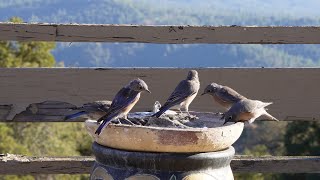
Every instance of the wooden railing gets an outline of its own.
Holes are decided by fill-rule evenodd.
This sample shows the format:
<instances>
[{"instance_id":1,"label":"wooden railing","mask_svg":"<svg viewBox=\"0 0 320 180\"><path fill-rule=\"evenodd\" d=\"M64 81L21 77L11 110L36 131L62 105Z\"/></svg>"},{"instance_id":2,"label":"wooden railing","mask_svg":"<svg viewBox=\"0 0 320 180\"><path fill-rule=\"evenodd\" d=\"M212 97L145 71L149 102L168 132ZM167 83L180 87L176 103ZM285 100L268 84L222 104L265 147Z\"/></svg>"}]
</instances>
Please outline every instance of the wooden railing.
<instances>
[{"instance_id":1,"label":"wooden railing","mask_svg":"<svg viewBox=\"0 0 320 180\"><path fill-rule=\"evenodd\" d=\"M37 69L29 68L9 68L0 70L0 122L62 122L65 115L73 113L70 108L97 100L111 100L115 92L119 90L120 86L137 77L144 79L149 85L152 94L143 94L141 99L132 111L141 111L150 110L153 104L157 100L164 102L166 97L181 79L185 77L188 69L174 68L41 68ZM241 27L237 26L225 27L199 26L145 26L123 25L104 25L22 24L0 23L0 40L37 41L98 42L131 42L187 44L194 43L252 44L320 44L320 27ZM320 121L319 110L320 100L318 84L320 80L320 68L195 68L199 72L202 88L213 81L232 86L244 95L256 99L275 102L269 109L269 112L279 119L289 121L297 120ZM94 157L26 157L18 155L10 155L2 154L0 158L0 174L66 174L89 173ZM233 171L238 172L288 173L320 173L320 157L278 156L256 157L236 156L231 164ZM195 111L223 111L206 98L200 96L195 99L190 108ZM85 121L80 118L74 121Z\"/></svg>"},{"instance_id":2,"label":"wooden railing","mask_svg":"<svg viewBox=\"0 0 320 180\"><path fill-rule=\"evenodd\" d=\"M15 174L19 175L24 174L85 174L90 173L91 168L94 162L94 157L86 157L82 156L78 157L28 157L17 155L8 154L0 156L0 174ZM231 163L231 167L234 172L239 173L253 173L251 172L259 173L257 172L266 173L319 173L320 169L319 170L320 157L304 156L296 156L292 157L288 156L279 156L275 157L271 156L258 157L240 156L235 156Z\"/></svg>"},{"instance_id":3,"label":"wooden railing","mask_svg":"<svg viewBox=\"0 0 320 180\"><path fill-rule=\"evenodd\" d=\"M157 26L126 25L82 24L28 24L6 23L0 23L0 40L35 41L50 41L73 42L129 42L152 43L175 44L217 43L222 44L320 44L320 39L319 35L320 31L320 27L265 27L243 26Z\"/></svg>"}]
</instances>

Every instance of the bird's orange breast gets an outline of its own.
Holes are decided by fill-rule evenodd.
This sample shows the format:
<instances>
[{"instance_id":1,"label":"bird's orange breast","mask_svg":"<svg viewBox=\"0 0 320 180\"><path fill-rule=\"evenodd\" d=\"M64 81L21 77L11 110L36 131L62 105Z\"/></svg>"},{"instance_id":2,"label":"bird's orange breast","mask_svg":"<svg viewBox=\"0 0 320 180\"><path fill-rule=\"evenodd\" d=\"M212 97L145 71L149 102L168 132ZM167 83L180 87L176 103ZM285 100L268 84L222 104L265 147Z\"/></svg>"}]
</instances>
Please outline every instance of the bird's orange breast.
<instances>
[{"instance_id":1,"label":"bird's orange breast","mask_svg":"<svg viewBox=\"0 0 320 180\"><path fill-rule=\"evenodd\" d=\"M237 116L236 121L241 121L239 122L247 121L254 117L254 114L249 112L243 112L241 113Z\"/></svg>"},{"instance_id":2,"label":"bird's orange breast","mask_svg":"<svg viewBox=\"0 0 320 180\"><path fill-rule=\"evenodd\" d=\"M127 115L139 100L140 96L140 93L139 93L133 102L125 108L123 114L126 115Z\"/></svg>"}]
</instances>

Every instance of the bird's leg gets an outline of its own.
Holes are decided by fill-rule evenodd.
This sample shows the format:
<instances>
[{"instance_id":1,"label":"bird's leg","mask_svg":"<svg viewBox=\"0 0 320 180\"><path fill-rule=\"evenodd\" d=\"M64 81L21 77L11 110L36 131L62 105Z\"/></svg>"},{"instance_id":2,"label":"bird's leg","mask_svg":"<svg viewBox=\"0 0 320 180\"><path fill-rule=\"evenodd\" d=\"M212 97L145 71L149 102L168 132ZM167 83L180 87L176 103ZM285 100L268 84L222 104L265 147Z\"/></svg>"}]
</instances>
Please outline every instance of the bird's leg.
<instances>
[{"instance_id":1,"label":"bird's leg","mask_svg":"<svg viewBox=\"0 0 320 180\"><path fill-rule=\"evenodd\" d=\"M136 125L128 119L122 119L127 123L125 124Z\"/></svg>"},{"instance_id":2,"label":"bird's leg","mask_svg":"<svg viewBox=\"0 0 320 180\"><path fill-rule=\"evenodd\" d=\"M191 113L190 115L187 104L185 107L185 110L189 117L191 117Z\"/></svg>"},{"instance_id":3,"label":"bird's leg","mask_svg":"<svg viewBox=\"0 0 320 180\"><path fill-rule=\"evenodd\" d=\"M122 124L120 118L117 119L117 120L119 124Z\"/></svg>"},{"instance_id":4,"label":"bird's leg","mask_svg":"<svg viewBox=\"0 0 320 180\"><path fill-rule=\"evenodd\" d=\"M125 123L126 122L125 124L136 125L134 123L129 120L127 115L128 114L124 115L122 121L123 119Z\"/></svg>"}]
</instances>

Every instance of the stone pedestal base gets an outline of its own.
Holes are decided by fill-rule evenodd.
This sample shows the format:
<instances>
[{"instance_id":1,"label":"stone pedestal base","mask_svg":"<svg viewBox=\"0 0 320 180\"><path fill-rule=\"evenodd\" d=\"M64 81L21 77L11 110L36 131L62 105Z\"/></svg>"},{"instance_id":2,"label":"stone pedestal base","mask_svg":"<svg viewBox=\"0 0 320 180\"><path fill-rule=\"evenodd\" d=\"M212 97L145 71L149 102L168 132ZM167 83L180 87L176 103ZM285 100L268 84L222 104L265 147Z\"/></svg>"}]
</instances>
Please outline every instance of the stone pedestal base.
<instances>
[{"instance_id":1,"label":"stone pedestal base","mask_svg":"<svg viewBox=\"0 0 320 180\"><path fill-rule=\"evenodd\" d=\"M217 152L177 154L179 153L160 153L138 152L133 152L109 148L98 144L94 142L92 147L96 160L91 175L91 180L125 180L156 180L160 179L171 180L181 180L179 179L188 180L233 180L233 175L230 166L231 159L233 158L235 152L233 146L225 150Z\"/></svg>"}]
</instances>

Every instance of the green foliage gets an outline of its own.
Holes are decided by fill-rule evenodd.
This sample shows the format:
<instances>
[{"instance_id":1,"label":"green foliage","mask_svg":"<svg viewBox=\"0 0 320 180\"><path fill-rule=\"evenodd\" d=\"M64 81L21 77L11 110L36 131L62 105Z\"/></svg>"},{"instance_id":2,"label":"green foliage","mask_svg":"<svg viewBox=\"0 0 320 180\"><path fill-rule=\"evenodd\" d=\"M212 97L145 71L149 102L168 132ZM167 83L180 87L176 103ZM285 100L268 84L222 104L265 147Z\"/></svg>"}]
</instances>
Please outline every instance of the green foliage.
<instances>
[{"instance_id":1,"label":"green foliage","mask_svg":"<svg viewBox=\"0 0 320 180\"><path fill-rule=\"evenodd\" d=\"M261 147L258 145L265 145L262 147L266 147L265 151L263 151L260 149L260 153L265 152L265 156L266 155L268 154L275 155L284 155L285 151L283 143L285 131L287 123L285 122L275 122L259 121L255 121L254 123L246 126L241 136L238 141L237 141L235 146L236 146L238 152L246 153L248 155L256 155L252 153L254 152L252 148L256 147L254 148ZM259 149L255 149L255 150L259 150ZM248 153L251 152L252 154Z\"/></svg>"},{"instance_id":2,"label":"green foliage","mask_svg":"<svg viewBox=\"0 0 320 180\"><path fill-rule=\"evenodd\" d=\"M14 42L11 41L7 42L0 42L0 67L51 67L55 66L55 61L54 56L50 53L55 47L55 43L41 42ZM22 18L14 17L9 20L16 23L22 22Z\"/></svg>"},{"instance_id":3,"label":"green foliage","mask_svg":"<svg viewBox=\"0 0 320 180\"><path fill-rule=\"evenodd\" d=\"M257 173L238 173L236 174L235 175L235 179L238 180L275 180L280 178L280 176L276 174ZM245 155L254 156L263 156L270 155L269 152L269 151L266 145L258 144L260 145L256 145L250 148L246 147L243 154Z\"/></svg>"},{"instance_id":4,"label":"green foliage","mask_svg":"<svg viewBox=\"0 0 320 180\"><path fill-rule=\"evenodd\" d=\"M288 124L287 130L285 136L285 146L287 154L288 155L310 155L319 156L320 154L320 122L293 122Z\"/></svg>"},{"instance_id":5,"label":"green foliage","mask_svg":"<svg viewBox=\"0 0 320 180\"><path fill-rule=\"evenodd\" d=\"M316 121L317 122L292 122L288 124L284 142L287 155L294 155L315 156L319 156L320 154L320 122ZM281 177L286 180L292 179L307 180L316 180L320 179L320 174L288 174Z\"/></svg>"},{"instance_id":6,"label":"green foliage","mask_svg":"<svg viewBox=\"0 0 320 180\"><path fill-rule=\"evenodd\" d=\"M14 152L18 154L25 154L28 152L27 148L15 140L14 135L15 134L12 128L11 128L6 124L0 124L0 153Z\"/></svg>"},{"instance_id":7,"label":"green foliage","mask_svg":"<svg viewBox=\"0 0 320 180\"><path fill-rule=\"evenodd\" d=\"M19 154L35 156L64 156L87 155L91 155L91 140L85 130L83 124L77 123L0 123L0 153L4 153ZM53 67L58 65L60 66L63 64L57 64L51 52L55 47L55 43L39 42L0 42L0 67ZM27 180L32 179L78 179L76 180L88 179L88 175L48 175L26 176L19 176L11 175L9 176L0 176L0 180L19 179ZM13 22L22 22L22 19L15 17L9 20Z\"/></svg>"}]
</instances>

